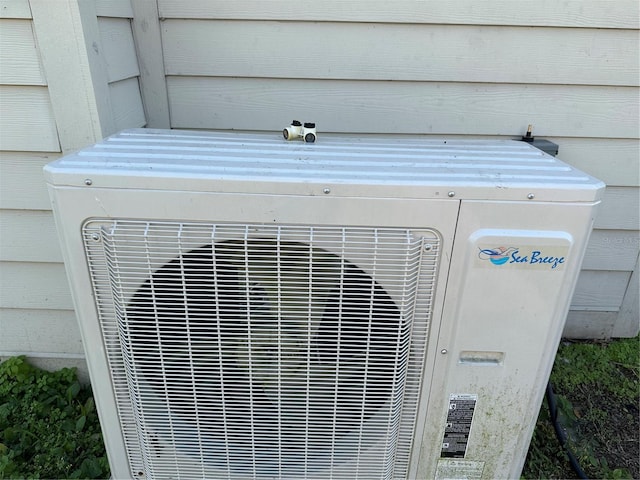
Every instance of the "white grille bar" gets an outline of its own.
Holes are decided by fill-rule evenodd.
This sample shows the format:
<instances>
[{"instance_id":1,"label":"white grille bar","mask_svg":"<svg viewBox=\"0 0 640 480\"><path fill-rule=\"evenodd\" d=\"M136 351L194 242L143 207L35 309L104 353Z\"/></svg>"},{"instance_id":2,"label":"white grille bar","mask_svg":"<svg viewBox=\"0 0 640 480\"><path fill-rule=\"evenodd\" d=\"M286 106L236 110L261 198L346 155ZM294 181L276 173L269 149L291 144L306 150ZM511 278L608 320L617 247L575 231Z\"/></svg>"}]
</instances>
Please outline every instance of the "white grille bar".
<instances>
[{"instance_id":1,"label":"white grille bar","mask_svg":"<svg viewBox=\"0 0 640 480\"><path fill-rule=\"evenodd\" d=\"M142 472L149 478L344 478L389 479L404 476L408 465L431 310L440 240L433 231L412 232L406 229L262 225L96 220L84 226L85 244L132 474Z\"/></svg>"}]
</instances>

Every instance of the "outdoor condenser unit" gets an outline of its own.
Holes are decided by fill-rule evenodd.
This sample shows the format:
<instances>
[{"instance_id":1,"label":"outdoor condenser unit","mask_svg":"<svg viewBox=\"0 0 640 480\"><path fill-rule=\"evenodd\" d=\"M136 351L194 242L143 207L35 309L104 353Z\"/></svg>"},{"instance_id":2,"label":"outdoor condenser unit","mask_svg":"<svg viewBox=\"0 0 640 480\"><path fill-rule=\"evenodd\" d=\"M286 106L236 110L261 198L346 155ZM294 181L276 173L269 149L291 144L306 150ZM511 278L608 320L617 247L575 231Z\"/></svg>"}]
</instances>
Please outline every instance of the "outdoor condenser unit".
<instances>
[{"instance_id":1,"label":"outdoor condenser unit","mask_svg":"<svg viewBox=\"0 0 640 480\"><path fill-rule=\"evenodd\" d=\"M97 405L114 478L340 479L517 478L521 470L604 184L521 141L444 141L399 138L323 136L318 143L285 142L279 133L188 132L137 129L125 131L45 167Z\"/></svg>"}]
</instances>

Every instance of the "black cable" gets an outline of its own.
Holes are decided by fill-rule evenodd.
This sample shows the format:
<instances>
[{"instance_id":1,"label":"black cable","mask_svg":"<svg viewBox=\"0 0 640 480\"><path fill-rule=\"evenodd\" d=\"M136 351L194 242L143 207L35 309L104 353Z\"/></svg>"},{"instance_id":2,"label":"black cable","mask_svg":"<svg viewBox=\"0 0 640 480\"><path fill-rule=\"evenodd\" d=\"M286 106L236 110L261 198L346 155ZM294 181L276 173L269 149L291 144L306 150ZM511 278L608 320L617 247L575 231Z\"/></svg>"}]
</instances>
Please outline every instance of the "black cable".
<instances>
[{"instance_id":1,"label":"black cable","mask_svg":"<svg viewBox=\"0 0 640 480\"><path fill-rule=\"evenodd\" d=\"M577 459L567 444L567 439L566 435L558 421L558 411L556 399L551 383L549 382L546 389L546 397L550 412L551 419L559 442L565 451L571 466L574 471L578 476L578 478L588 480L588 478Z\"/></svg>"}]
</instances>

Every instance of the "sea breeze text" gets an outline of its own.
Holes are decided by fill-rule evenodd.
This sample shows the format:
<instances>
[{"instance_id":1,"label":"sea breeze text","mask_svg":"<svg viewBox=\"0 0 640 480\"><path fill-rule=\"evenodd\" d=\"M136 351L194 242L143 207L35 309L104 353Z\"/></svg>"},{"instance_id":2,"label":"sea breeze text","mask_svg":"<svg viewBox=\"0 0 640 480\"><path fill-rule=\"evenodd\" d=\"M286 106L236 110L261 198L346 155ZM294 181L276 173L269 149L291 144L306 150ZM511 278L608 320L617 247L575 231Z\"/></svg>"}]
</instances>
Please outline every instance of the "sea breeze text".
<instances>
[{"instance_id":1,"label":"sea breeze text","mask_svg":"<svg viewBox=\"0 0 640 480\"><path fill-rule=\"evenodd\" d=\"M554 269L559 265L565 263L565 257L543 256L541 251L532 251L530 256L525 255L523 256L519 255L519 250L515 250L515 251L511 253L511 259L508 263L517 263L540 264L547 264L551 265L551 268Z\"/></svg>"}]
</instances>

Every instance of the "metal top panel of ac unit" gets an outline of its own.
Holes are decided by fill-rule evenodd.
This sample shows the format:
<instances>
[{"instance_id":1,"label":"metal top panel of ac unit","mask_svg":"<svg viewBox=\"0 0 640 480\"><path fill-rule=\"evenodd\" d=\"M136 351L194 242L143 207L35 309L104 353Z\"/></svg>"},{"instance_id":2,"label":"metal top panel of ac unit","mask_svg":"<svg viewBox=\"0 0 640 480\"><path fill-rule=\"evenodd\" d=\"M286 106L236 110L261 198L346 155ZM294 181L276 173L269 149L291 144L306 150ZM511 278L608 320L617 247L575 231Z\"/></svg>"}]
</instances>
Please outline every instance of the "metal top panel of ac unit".
<instances>
[{"instance_id":1,"label":"metal top panel of ac unit","mask_svg":"<svg viewBox=\"0 0 640 480\"><path fill-rule=\"evenodd\" d=\"M523 142L508 140L440 140L400 137L323 135L313 144L296 141L285 141L279 133L208 132L144 129L134 129L121 132L52 164L45 169L49 182L56 185L81 186L90 178L93 187L280 194L299 195L333 194L343 196L367 196L409 198L445 198L491 200L523 200L575 202L597 200L605 186L602 182Z\"/></svg>"}]
</instances>

